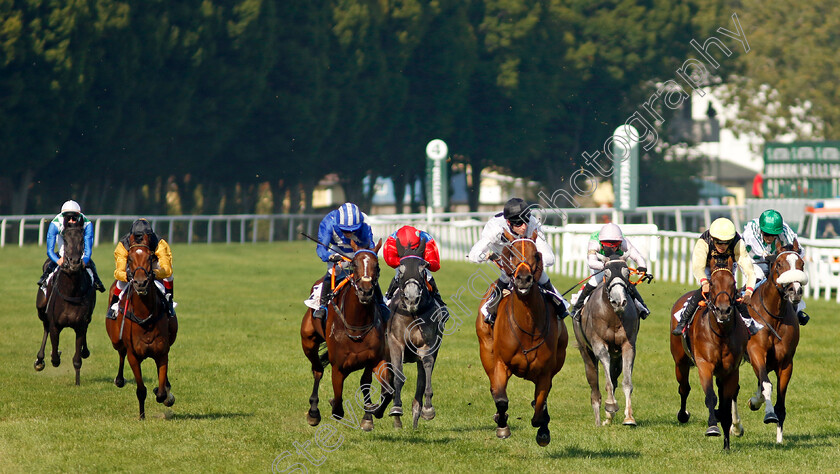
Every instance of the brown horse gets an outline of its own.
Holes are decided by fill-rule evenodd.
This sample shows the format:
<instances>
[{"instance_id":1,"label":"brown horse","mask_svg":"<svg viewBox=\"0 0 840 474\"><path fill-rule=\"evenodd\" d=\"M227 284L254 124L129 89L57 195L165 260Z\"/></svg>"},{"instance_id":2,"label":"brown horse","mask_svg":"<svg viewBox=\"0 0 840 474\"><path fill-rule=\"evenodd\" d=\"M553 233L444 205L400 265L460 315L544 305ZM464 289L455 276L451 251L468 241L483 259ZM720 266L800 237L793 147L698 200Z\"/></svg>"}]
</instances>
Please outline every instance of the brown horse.
<instances>
[{"instance_id":1,"label":"brown horse","mask_svg":"<svg viewBox=\"0 0 840 474\"><path fill-rule=\"evenodd\" d=\"M635 426L631 400L631 394L633 390L632 374L636 351L635 347L640 321L637 309L630 292L629 269L625 261L616 256L606 262L603 282L595 289L583 308L580 320L573 322L574 331L584 363L587 380L591 389L591 403L594 413L596 426L600 425L601 394L599 389L598 370L599 361L604 367L607 398L605 408L606 419L604 425L609 424L618 409L615 393L619 374L624 373L623 388L626 403L624 425Z\"/></svg>"},{"instance_id":2,"label":"brown horse","mask_svg":"<svg viewBox=\"0 0 840 474\"><path fill-rule=\"evenodd\" d=\"M681 406L677 416L680 423L686 423L691 415L686 409L686 401L690 391L689 370L691 365L696 365L701 385L705 395L705 404L709 410L708 425L705 436L721 436L721 431L717 425L719 420L723 430L725 451L730 448L730 431L733 427L733 407L736 401L739 388L739 368L744 356L749 333L738 312L736 300L737 296L736 281L732 271L734 262L731 257L725 260L717 260L711 272L709 292L697 310L693 321L681 336L671 335L670 343L681 400ZM671 314L677 313L692 293L699 297L701 291L697 290L681 296L672 308ZM715 377L720 399L719 409L715 409L718 402L712 383ZM671 330L678 322L671 317ZM742 434L735 428L735 435Z\"/></svg>"},{"instance_id":3,"label":"brown horse","mask_svg":"<svg viewBox=\"0 0 840 474\"><path fill-rule=\"evenodd\" d=\"M760 284L750 300L750 308L754 318L766 326L749 340L747 347L750 361L758 380L758 388L756 394L749 401L750 408L755 411L765 402L765 412L764 423L777 423L776 443L783 443L783 427L786 415L785 403L787 386L792 375L793 365L793 358L799 342L799 322L796 316L796 307L802 298L803 287L809 280L804 271L804 262L799 253L798 241L788 251L782 248L781 244L777 239L776 248L777 253L769 262L768 278ZM772 385L768 376L768 371L775 371L777 378L777 398L775 408L772 403Z\"/></svg>"},{"instance_id":4,"label":"brown horse","mask_svg":"<svg viewBox=\"0 0 840 474\"><path fill-rule=\"evenodd\" d=\"M351 242L354 254L347 267L348 276L336 288L336 293L328 307L325 326L327 334L323 334L323 329L313 320L311 307L304 315L301 326L301 338L303 351L310 362L314 380L307 420L312 427L318 425L321 419L318 403L318 391L324 368L318 353L319 345L326 340L329 362L332 367L332 381L334 396L330 401L333 418L344 419L343 387L346 377L352 372L363 369L360 383L366 406L360 425L366 431L373 430L373 415L381 419L394 391L387 384L384 401L374 408L370 406L370 386L374 371L385 389L385 382L381 377L387 356L385 330L385 323L380 312L374 293L380 272L377 254L382 244L381 239L373 250L363 249ZM321 291L330 291L326 287Z\"/></svg>"},{"instance_id":5,"label":"brown horse","mask_svg":"<svg viewBox=\"0 0 840 474\"><path fill-rule=\"evenodd\" d=\"M158 386L153 389L157 402L169 407L174 404L175 398L171 391L167 373L169 351L177 336L177 319L168 317L168 311L161 295L154 283L155 277L152 266L155 262L155 254L148 245L148 235L141 236L130 235L127 262L127 275L129 283L124 292L120 310L115 320L105 318L106 328L114 349L118 351L120 359L118 373L114 382L117 387L124 386L123 370L126 355L136 381L136 394L139 404L139 419L145 419L145 402L147 391L142 377L141 362L147 358L151 358L155 361L158 371ZM108 301L112 299L116 281L111 287Z\"/></svg>"},{"instance_id":6,"label":"brown horse","mask_svg":"<svg viewBox=\"0 0 840 474\"><path fill-rule=\"evenodd\" d=\"M86 338L86 333L96 301L94 290L89 276L82 261L84 250L83 223L78 221L65 223L63 236L64 240L63 262L58 272L54 274L45 292L39 288L36 303L39 319L43 322L44 331L41 345L34 365L35 371L42 371L45 366L44 361L46 340L49 334L52 346L51 362L54 367L60 366L59 335L62 329L68 327L74 329L76 336L76 348L73 360L75 372L75 384L80 385L80 370L83 359L89 356Z\"/></svg>"},{"instance_id":7,"label":"brown horse","mask_svg":"<svg viewBox=\"0 0 840 474\"><path fill-rule=\"evenodd\" d=\"M510 437L510 429L507 423L508 399L506 389L511 374L535 383L534 399L532 403L534 414L531 421L532 426L538 428L536 442L543 447L550 443L549 416L547 405L547 398L552 385L553 376L561 369L565 361L568 334L564 323L557 318L553 305L546 301L539 289L537 283L543 271L542 258L535 245L536 231L527 239L518 239L505 231L505 237L509 243L504 249L500 265L512 279L515 291L503 297L498 306L495 327L486 323L480 311L477 317L476 326L482 364L490 380L491 392L497 411L494 418L497 423L496 434L500 439ZM495 288L491 286L481 304L491 297Z\"/></svg>"}]
</instances>

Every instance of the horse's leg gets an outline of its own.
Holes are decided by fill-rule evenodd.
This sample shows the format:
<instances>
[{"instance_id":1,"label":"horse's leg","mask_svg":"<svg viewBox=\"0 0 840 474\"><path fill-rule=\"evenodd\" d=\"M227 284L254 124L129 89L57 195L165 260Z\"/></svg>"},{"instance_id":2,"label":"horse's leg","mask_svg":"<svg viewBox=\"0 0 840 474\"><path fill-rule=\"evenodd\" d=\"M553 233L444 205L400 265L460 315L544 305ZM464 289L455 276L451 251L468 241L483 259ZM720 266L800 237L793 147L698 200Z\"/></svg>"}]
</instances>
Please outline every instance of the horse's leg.
<instances>
[{"instance_id":1,"label":"horse's leg","mask_svg":"<svg viewBox=\"0 0 840 474\"><path fill-rule=\"evenodd\" d=\"M717 412L724 438L724 450L730 450L730 431L732 427L732 413L731 409L732 403L736 400L738 389L739 374L737 364L731 374L717 379L718 391L720 399L720 408Z\"/></svg>"},{"instance_id":2,"label":"horse's leg","mask_svg":"<svg viewBox=\"0 0 840 474\"><path fill-rule=\"evenodd\" d=\"M86 330L84 328L80 329L76 328L75 331L76 336L75 347L75 352L72 360L75 371L75 383L77 386L80 385L80 371L82 364L82 352L85 347L85 334Z\"/></svg>"},{"instance_id":3,"label":"horse's leg","mask_svg":"<svg viewBox=\"0 0 840 474\"><path fill-rule=\"evenodd\" d=\"M416 388L414 398L412 401L412 415L413 429L417 428L421 412L421 408L423 400L423 395L425 391L426 375L422 357L418 357L416 362L417 368L417 375Z\"/></svg>"},{"instance_id":4,"label":"horse's leg","mask_svg":"<svg viewBox=\"0 0 840 474\"><path fill-rule=\"evenodd\" d=\"M785 404L786 398L786 391L792 375L793 365L792 359L789 363L782 367L777 372L777 398L775 408L775 412L778 417L777 433L776 442L780 444L783 442L783 427L786 416L786 408Z\"/></svg>"},{"instance_id":5,"label":"horse's leg","mask_svg":"<svg viewBox=\"0 0 840 474\"><path fill-rule=\"evenodd\" d=\"M675 363L675 372L676 378L679 384L679 390L678 390L681 399L680 406L677 416L679 422L684 423L688 422L690 418L690 412L686 411L687 399L691 390L689 378L689 373L690 367L687 357L684 356Z\"/></svg>"},{"instance_id":6,"label":"horse's leg","mask_svg":"<svg viewBox=\"0 0 840 474\"><path fill-rule=\"evenodd\" d=\"M44 361L45 353L45 348L47 340L49 333L49 325L45 321L44 326L44 331L40 348L36 356L36 360L34 364L35 371L40 371L44 369L45 365Z\"/></svg>"},{"instance_id":7,"label":"horse's leg","mask_svg":"<svg viewBox=\"0 0 840 474\"><path fill-rule=\"evenodd\" d=\"M601 343L596 347L593 343L593 350L595 355L603 366L605 375L605 390L607 399L604 406L605 410L605 419L603 422L604 426L610 424L614 415L619 410L614 396L615 386L615 378L611 364L611 356L605 345Z\"/></svg>"},{"instance_id":8,"label":"horse's leg","mask_svg":"<svg viewBox=\"0 0 840 474\"><path fill-rule=\"evenodd\" d=\"M119 357L119 364L118 371L117 375L114 380L114 384L119 388L121 388L125 385L124 372L124 367L127 349L123 346L121 346L117 349Z\"/></svg>"},{"instance_id":9,"label":"horse's leg","mask_svg":"<svg viewBox=\"0 0 840 474\"><path fill-rule=\"evenodd\" d=\"M550 443L550 431L548 427L550 419L547 408L547 398L552 385L552 375L546 372L535 382L534 407L534 414L531 421L532 426L538 428L536 439L539 446L544 447Z\"/></svg>"},{"instance_id":10,"label":"horse's leg","mask_svg":"<svg viewBox=\"0 0 840 474\"><path fill-rule=\"evenodd\" d=\"M389 334L389 341L388 346L390 354L390 360L396 374L403 374L403 363L404 343L401 337L397 337L393 332ZM394 417L394 428L402 428L401 417L403 413L401 394L405 381L405 377L396 377L393 387L394 391L393 396L393 406L388 415Z\"/></svg>"},{"instance_id":11,"label":"horse's leg","mask_svg":"<svg viewBox=\"0 0 840 474\"><path fill-rule=\"evenodd\" d=\"M374 427L372 414L369 410L369 408L372 404L370 394L370 390L372 379L372 366L366 366L360 380L360 386L363 396L365 407L364 413L360 425L364 431L372 431Z\"/></svg>"},{"instance_id":12,"label":"horse's leg","mask_svg":"<svg viewBox=\"0 0 840 474\"><path fill-rule=\"evenodd\" d=\"M320 384L324 371L324 367L320 360L318 352L321 340L317 334L313 325L310 309L304 316L301 329L301 340L303 352L309 361L314 381L312 391L309 399L310 407L306 416L307 421L310 426L317 426L321 420L321 415L318 407L319 401L318 393Z\"/></svg>"},{"instance_id":13,"label":"horse's leg","mask_svg":"<svg viewBox=\"0 0 840 474\"><path fill-rule=\"evenodd\" d=\"M133 352L127 354L129 364L135 377L136 387L136 394L139 406L139 419L141 420L145 419L145 401L147 394L147 390L144 384L142 374L140 363L141 363Z\"/></svg>"},{"instance_id":14,"label":"horse's leg","mask_svg":"<svg viewBox=\"0 0 840 474\"><path fill-rule=\"evenodd\" d=\"M332 406L332 417L339 419L344 418L343 399L342 395L343 391L343 386L345 375L336 365L332 365L332 380L334 396L330 403Z\"/></svg>"},{"instance_id":15,"label":"horse's leg","mask_svg":"<svg viewBox=\"0 0 840 474\"><path fill-rule=\"evenodd\" d=\"M583 344L578 344L579 350L582 356L585 369L585 375L591 389L590 398L592 408L594 413L596 426L601 426L600 410L601 406L601 395L599 387L598 370L598 362L593 353Z\"/></svg>"},{"instance_id":16,"label":"horse's leg","mask_svg":"<svg viewBox=\"0 0 840 474\"><path fill-rule=\"evenodd\" d=\"M385 360L381 360L375 367L373 371L381 387L383 392L378 405L373 412L373 416L378 419L383 417L387 408L393 397L395 378L398 379L402 378L404 383L404 376L401 372L397 373L388 367L391 365Z\"/></svg>"},{"instance_id":17,"label":"horse's leg","mask_svg":"<svg viewBox=\"0 0 840 474\"><path fill-rule=\"evenodd\" d=\"M732 422L732 427L730 430L730 434L739 437L743 436L744 430L739 414L737 405L738 403L737 394L741 390L739 386L735 397L732 400L731 410Z\"/></svg>"},{"instance_id":18,"label":"horse's leg","mask_svg":"<svg viewBox=\"0 0 840 474\"><path fill-rule=\"evenodd\" d=\"M61 353L58 347L59 345L59 336L60 330L54 323L50 325L50 330L49 330L52 349L51 358L51 362L54 368L60 366L60 357Z\"/></svg>"},{"instance_id":19,"label":"horse's leg","mask_svg":"<svg viewBox=\"0 0 840 474\"><path fill-rule=\"evenodd\" d=\"M631 395L633 390L632 373L634 365L635 353L635 349L632 343L626 342L622 350L623 374L623 380L622 385L625 397L626 404L625 409L625 418L623 424L627 426L636 426L632 408Z\"/></svg>"},{"instance_id":20,"label":"horse's leg","mask_svg":"<svg viewBox=\"0 0 840 474\"><path fill-rule=\"evenodd\" d=\"M436 414L432 402L433 393L432 386L432 375L436 359L437 353L435 353L424 355L422 361L422 365L425 378L424 391L424 402L421 414L424 420L432 420ZM418 381L419 379L419 372L418 374Z\"/></svg>"},{"instance_id":21,"label":"horse's leg","mask_svg":"<svg viewBox=\"0 0 840 474\"><path fill-rule=\"evenodd\" d=\"M718 421L715 413L718 400L713 385L713 366L707 362L698 362L698 373L701 386L705 395L705 404L709 412L708 423L708 427L706 432L706 436L720 436L721 432L717 425Z\"/></svg>"},{"instance_id":22,"label":"horse's leg","mask_svg":"<svg viewBox=\"0 0 840 474\"><path fill-rule=\"evenodd\" d=\"M757 410L763 402L765 406L765 412L764 423L777 423L778 419L773 407L772 398L772 384L769 378L766 365L766 353L759 350L753 350L749 356L758 381L758 387L755 395L749 399L749 406L751 410Z\"/></svg>"},{"instance_id":23,"label":"horse's leg","mask_svg":"<svg viewBox=\"0 0 840 474\"><path fill-rule=\"evenodd\" d=\"M153 391L156 396L156 401L163 404L168 407L170 407L175 403L175 398L170 389L168 383L168 354L163 355L155 360L158 371L158 386Z\"/></svg>"},{"instance_id":24,"label":"horse's leg","mask_svg":"<svg viewBox=\"0 0 840 474\"><path fill-rule=\"evenodd\" d=\"M506 392L506 387L511 374L503 360L497 359L495 365L493 375L491 378L491 392L497 411L495 418L497 425L496 434L498 438L508 438L510 435L510 429L507 423L508 416L507 413L509 401Z\"/></svg>"}]
</instances>

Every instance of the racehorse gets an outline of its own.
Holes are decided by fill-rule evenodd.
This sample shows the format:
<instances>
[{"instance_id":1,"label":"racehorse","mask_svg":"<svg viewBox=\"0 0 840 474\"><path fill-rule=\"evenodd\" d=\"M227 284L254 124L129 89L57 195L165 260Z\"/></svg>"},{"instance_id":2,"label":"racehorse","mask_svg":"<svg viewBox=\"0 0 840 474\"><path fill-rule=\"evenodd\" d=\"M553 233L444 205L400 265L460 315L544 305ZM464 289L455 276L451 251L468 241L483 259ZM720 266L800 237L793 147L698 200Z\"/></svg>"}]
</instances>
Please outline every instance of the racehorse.
<instances>
[{"instance_id":1,"label":"racehorse","mask_svg":"<svg viewBox=\"0 0 840 474\"><path fill-rule=\"evenodd\" d=\"M584 362L587 380L591 388L590 400L595 416L596 427L601 425L600 411L601 403L598 375L598 361L603 364L605 375L605 385L607 396L604 425L610 424L618 408L614 393L619 374L624 373L623 386L626 401L624 425L635 426L631 401L631 394L633 390L632 377L635 355L635 348L640 321L637 309L629 290L630 280L630 272L625 261L614 254L605 265L603 281L592 293L582 310L580 320L573 321L575 336L578 342L578 347Z\"/></svg>"},{"instance_id":2,"label":"racehorse","mask_svg":"<svg viewBox=\"0 0 840 474\"><path fill-rule=\"evenodd\" d=\"M509 243L504 247L501 266L512 280L515 291L502 297L497 308L497 316L494 328L485 322L482 313L477 313L476 326L482 364L490 380L491 392L497 411L493 419L497 422L496 434L498 438L510 437L510 429L507 423L508 399L506 389L511 374L535 383L534 399L532 403L534 414L531 421L532 426L538 428L536 442L543 447L550 443L549 416L547 405L547 398L552 385L553 376L561 369L565 361L568 334L564 323L557 318L553 305L546 300L538 288L537 282L543 271L542 258L535 245L536 231L528 238L515 238L505 230L505 237ZM482 305L497 290L492 286L485 295Z\"/></svg>"},{"instance_id":3,"label":"racehorse","mask_svg":"<svg viewBox=\"0 0 840 474\"><path fill-rule=\"evenodd\" d=\"M804 260L800 257L798 241L785 249L777 239L776 244L776 254L770 258L768 277L760 284L750 300L750 308L754 318L766 326L747 343L747 352L758 381L757 393L749 401L749 407L755 411L765 402L765 412L764 423L777 423L776 443L783 443L783 427L786 416L785 400L787 387L792 375L793 359L799 340L799 322L796 316L796 307L802 298L803 286L807 284L808 278L804 271ZM772 403L772 385L768 376L768 371L775 371L777 378L777 399L775 408Z\"/></svg>"},{"instance_id":4,"label":"racehorse","mask_svg":"<svg viewBox=\"0 0 840 474\"><path fill-rule=\"evenodd\" d=\"M36 300L37 315L43 324L44 330L42 341L34 366L36 372L45 368L44 357L47 337L49 334L52 346L51 362L54 367L60 366L59 335L63 328L73 328L76 335L76 348L73 360L75 372L75 384L80 386L80 370L83 359L89 356L86 338L87 330L96 301L93 285L82 261L84 251L83 232L83 222L72 222L65 222L63 237L64 241L63 262L48 284L46 292L39 288Z\"/></svg>"},{"instance_id":5,"label":"racehorse","mask_svg":"<svg viewBox=\"0 0 840 474\"><path fill-rule=\"evenodd\" d=\"M350 243L354 252L353 257L347 264L347 277L333 290L334 296L328 306L325 325L326 332L314 322L311 307L304 315L301 327L302 350L310 362L314 380L307 420L312 427L318 425L321 419L318 403L318 390L324 367L318 355L319 343L326 341L329 360L332 370L332 381L334 396L330 401L333 417L340 420L344 418L343 397L343 382L349 374L360 369L364 370L360 383L366 403L365 412L360 424L365 431L373 430L373 415L381 419L394 391L383 378L387 354L384 322L374 294L379 275L379 266L377 254L382 244L381 239L373 250L359 248L354 241ZM374 370L383 387L384 399L377 407L370 406L370 386ZM327 282L322 282L325 286L322 291L327 291Z\"/></svg>"},{"instance_id":6,"label":"racehorse","mask_svg":"<svg viewBox=\"0 0 840 474\"><path fill-rule=\"evenodd\" d=\"M154 253L149 246L149 235L130 235L127 259L127 275L129 284L121 301L122 306L115 320L106 318L106 329L114 348L119 354L119 369L114 382L117 387L122 387L125 383L123 375L124 363L127 357L136 381L136 394L139 404L139 419L145 419L145 402L147 391L142 377L141 362L147 358L152 358L156 363L158 375L158 386L153 389L157 402L171 408L175 401L168 379L168 358L170 347L174 344L177 334L177 320L168 316L168 310L162 296L156 287L153 267L156 258ZM110 288L109 302L113 296L116 281Z\"/></svg>"},{"instance_id":7,"label":"racehorse","mask_svg":"<svg viewBox=\"0 0 840 474\"><path fill-rule=\"evenodd\" d=\"M689 370L691 365L696 365L701 385L705 395L705 404L709 410L708 425L705 436L721 436L721 431L717 425L719 420L723 430L725 451L730 449L730 430L738 436L743 433L739 423L733 425L734 409L739 389L739 368L744 356L749 333L738 312L736 282L733 272L733 258L716 259L709 279L710 289L703 302L698 307L693 321L681 336L671 335L670 346L675 365L675 371L681 398L681 406L677 416L680 423L686 423L691 415L686 409L686 401L690 391ZM699 289L681 296L672 308L671 315L683 307L689 296L699 293ZM715 377L720 400L719 409L714 409L718 401L712 383ZM671 317L671 330L678 322Z\"/></svg>"},{"instance_id":8,"label":"racehorse","mask_svg":"<svg viewBox=\"0 0 840 474\"><path fill-rule=\"evenodd\" d=\"M401 392L405 379L403 375L403 362L416 362L418 371L415 396L412 405L413 427L417 428L420 415L426 420L434 419L435 411L431 401L433 394L431 382L435 362L442 339L442 331L448 316L445 307L439 305L432 295L424 271L428 264L423 258L427 241L423 240L418 248L413 250L406 248L397 239L396 244L398 255L404 255L400 260L399 289L391 304L391 317L388 322L387 342L395 374L399 374L394 381L394 405L389 414L394 417L394 425L397 429L402 427L401 417L403 413L402 409Z\"/></svg>"}]
</instances>

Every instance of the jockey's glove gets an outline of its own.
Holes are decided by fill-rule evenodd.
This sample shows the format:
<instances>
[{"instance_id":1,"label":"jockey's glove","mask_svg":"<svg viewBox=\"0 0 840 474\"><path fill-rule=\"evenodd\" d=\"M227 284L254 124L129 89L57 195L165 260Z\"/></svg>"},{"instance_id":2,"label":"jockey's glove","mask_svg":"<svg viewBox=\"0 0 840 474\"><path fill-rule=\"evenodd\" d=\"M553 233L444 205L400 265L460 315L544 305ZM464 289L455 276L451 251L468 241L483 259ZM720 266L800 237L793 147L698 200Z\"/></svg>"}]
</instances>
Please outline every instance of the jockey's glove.
<instances>
[{"instance_id":1,"label":"jockey's glove","mask_svg":"<svg viewBox=\"0 0 840 474\"><path fill-rule=\"evenodd\" d=\"M328 261L334 263L338 263L342 261L343 261L343 259L341 255L335 254L333 254L329 256Z\"/></svg>"}]
</instances>

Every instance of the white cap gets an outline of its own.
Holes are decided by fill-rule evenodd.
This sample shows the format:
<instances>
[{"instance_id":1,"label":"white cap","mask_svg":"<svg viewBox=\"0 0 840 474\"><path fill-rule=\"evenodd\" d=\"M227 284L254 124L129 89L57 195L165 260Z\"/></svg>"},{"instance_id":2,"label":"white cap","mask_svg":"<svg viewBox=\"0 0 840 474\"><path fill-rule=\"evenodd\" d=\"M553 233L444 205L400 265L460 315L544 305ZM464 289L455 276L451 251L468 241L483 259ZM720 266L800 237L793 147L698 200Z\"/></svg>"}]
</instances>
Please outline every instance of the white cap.
<instances>
[{"instance_id":1,"label":"white cap","mask_svg":"<svg viewBox=\"0 0 840 474\"><path fill-rule=\"evenodd\" d=\"M602 227L599 233L599 239L602 241L623 241L623 234L619 226L613 223L608 223Z\"/></svg>"},{"instance_id":2,"label":"white cap","mask_svg":"<svg viewBox=\"0 0 840 474\"><path fill-rule=\"evenodd\" d=\"M62 206L61 210L61 214L70 212L77 213L81 214L81 209L79 205L76 201L72 200L67 200Z\"/></svg>"}]
</instances>

